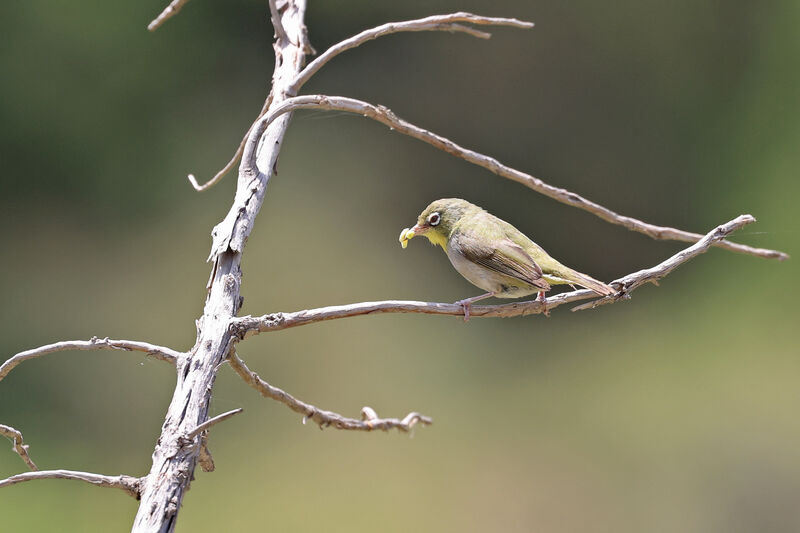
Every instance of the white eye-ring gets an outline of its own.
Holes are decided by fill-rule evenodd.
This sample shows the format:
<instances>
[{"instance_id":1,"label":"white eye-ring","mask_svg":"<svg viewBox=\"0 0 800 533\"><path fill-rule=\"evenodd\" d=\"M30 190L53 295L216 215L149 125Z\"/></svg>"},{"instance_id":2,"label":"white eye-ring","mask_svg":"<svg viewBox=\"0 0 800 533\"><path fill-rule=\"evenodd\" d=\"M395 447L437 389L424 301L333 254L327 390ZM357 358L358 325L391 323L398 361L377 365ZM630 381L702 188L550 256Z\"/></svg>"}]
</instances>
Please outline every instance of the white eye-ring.
<instances>
[{"instance_id":1,"label":"white eye-ring","mask_svg":"<svg viewBox=\"0 0 800 533\"><path fill-rule=\"evenodd\" d=\"M440 214L437 212L435 212L428 216L428 222L431 226L435 226L439 224L441 220Z\"/></svg>"}]
</instances>

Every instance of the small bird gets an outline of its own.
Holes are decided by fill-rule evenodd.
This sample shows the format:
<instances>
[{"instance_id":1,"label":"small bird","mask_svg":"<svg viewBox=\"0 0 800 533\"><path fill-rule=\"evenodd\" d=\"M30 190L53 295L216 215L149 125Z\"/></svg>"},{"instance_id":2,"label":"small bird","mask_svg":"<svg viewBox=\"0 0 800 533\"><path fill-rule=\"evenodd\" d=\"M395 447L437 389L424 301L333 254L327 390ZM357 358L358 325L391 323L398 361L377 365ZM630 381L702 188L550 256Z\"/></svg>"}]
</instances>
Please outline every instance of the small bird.
<instances>
[{"instance_id":1,"label":"small bird","mask_svg":"<svg viewBox=\"0 0 800 533\"><path fill-rule=\"evenodd\" d=\"M419 215L416 225L401 232L399 239L402 247L406 248L408 241L418 235L425 236L432 244L441 246L456 270L472 284L488 292L482 295L461 300L455 303L463 307L465 321L469 319L470 304L489 297L506 298L516 298L538 293L538 300L545 304L544 294L554 285L565 284L582 286L604 296L614 295L616 291L611 287L591 277L564 266L515 227L466 200L455 198L445 198L433 202Z\"/></svg>"}]
</instances>

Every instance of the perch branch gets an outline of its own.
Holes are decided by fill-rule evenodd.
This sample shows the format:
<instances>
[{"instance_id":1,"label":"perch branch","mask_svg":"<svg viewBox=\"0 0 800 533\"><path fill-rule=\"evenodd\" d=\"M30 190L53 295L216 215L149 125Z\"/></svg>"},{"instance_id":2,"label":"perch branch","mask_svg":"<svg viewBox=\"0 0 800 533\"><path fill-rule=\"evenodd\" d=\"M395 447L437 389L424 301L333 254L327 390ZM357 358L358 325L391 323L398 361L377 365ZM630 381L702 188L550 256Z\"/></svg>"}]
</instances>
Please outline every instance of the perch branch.
<instances>
[{"instance_id":1,"label":"perch branch","mask_svg":"<svg viewBox=\"0 0 800 533\"><path fill-rule=\"evenodd\" d=\"M67 470L47 470L19 474L0 480L0 488L23 482L39 479L66 479L83 481L100 487L109 488L117 488L123 490L135 498L138 498L140 486L142 479L126 475L112 476L107 476L93 473Z\"/></svg>"},{"instance_id":2,"label":"perch branch","mask_svg":"<svg viewBox=\"0 0 800 533\"><path fill-rule=\"evenodd\" d=\"M152 21L151 21L147 28L151 32L157 29L170 18L176 15L189 0L174 0Z\"/></svg>"},{"instance_id":3,"label":"perch branch","mask_svg":"<svg viewBox=\"0 0 800 533\"><path fill-rule=\"evenodd\" d=\"M0 424L0 434L11 439L12 441L12 449L18 454L31 470L35 471L39 470L28 454L29 446L23 443L23 437L21 432L12 427Z\"/></svg>"},{"instance_id":4,"label":"perch branch","mask_svg":"<svg viewBox=\"0 0 800 533\"><path fill-rule=\"evenodd\" d=\"M175 364L184 354L168 348L138 341L122 340L111 340L107 337L102 339L93 336L89 341L63 341L18 353L0 365L0 380L6 377L11 370L24 361L42 356L51 353L70 350L84 351L104 349L114 349L126 351L137 351L146 353L160 360Z\"/></svg>"},{"instance_id":5,"label":"perch branch","mask_svg":"<svg viewBox=\"0 0 800 533\"><path fill-rule=\"evenodd\" d=\"M318 424L321 429L329 426L343 430L358 430L365 431L398 429L407 433L417 422L427 426L432 424L432 419L415 412L410 413L402 419L392 418L383 419L378 417L373 408L367 407L362 408L362 420L349 418L333 412L319 409L294 397L281 389L273 386L262 379L254 372L249 369L236 353L232 352L228 360L229 364L234 370L246 383L260 392L262 396L276 400L286 405L292 410L303 415L303 423L310 419Z\"/></svg>"},{"instance_id":6,"label":"perch branch","mask_svg":"<svg viewBox=\"0 0 800 533\"><path fill-rule=\"evenodd\" d=\"M286 100L257 122L262 122L257 127L265 127L282 114L301 109L320 109L350 112L371 118L388 126L394 130L432 145L450 154L487 169L500 176L513 180L557 201L589 212L606 221L646 235L656 240L674 240L684 242L697 242L703 235L668 227L653 225L631 217L624 216L562 188L552 186L533 176L504 165L495 159L462 147L448 139L400 119L388 108L345 97L318 95L297 96ZM728 250L760 257L784 260L790 257L784 252L747 246L722 239L714 245Z\"/></svg>"},{"instance_id":7,"label":"perch branch","mask_svg":"<svg viewBox=\"0 0 800 533\"><path fill-rule=\"evenodd\" d=\"M256 317L248 316L232 319L231 327L239 339L260 332L275 331L328 320L378 313L418 313L463 316L464 312L460 305L446 303L388 300L390 301L366 302L285 313L279 312ZM712 245L743 226L756 221L751 215L742 215L712 230L698 242L674 255L652 268L639 271L609 283L621 292L616 295L592 302L613 303L628 296L631 291L648 282L656 282L684 263L709 249ZM539 301L533 300L499 305L473 305L470 309L470 317L511 317L542 313L545 309ZM551 296L546 299L546 307L548 311L565 304L597 297L597 293L586 288Z\"/></svg>"},{"instance_id":8,"label":"perch branch","mask_svg":"<svg viewBox=\"0 0 800 533\"><path fill-rule=\"evenodd\" d=\"M402 32L436 31L463 32L479 38L489 38L490 34L456 23L461 22L478 25L508 26L527 29L533 27L533 23L510 18L485 17L463 12L433 16L407 21L387 23L364 31L332 46L313 61L300 72L290 87L290 94L294 94L323 66L339 54L372 40L385 35Z\"/></svg>"}]
</instances>

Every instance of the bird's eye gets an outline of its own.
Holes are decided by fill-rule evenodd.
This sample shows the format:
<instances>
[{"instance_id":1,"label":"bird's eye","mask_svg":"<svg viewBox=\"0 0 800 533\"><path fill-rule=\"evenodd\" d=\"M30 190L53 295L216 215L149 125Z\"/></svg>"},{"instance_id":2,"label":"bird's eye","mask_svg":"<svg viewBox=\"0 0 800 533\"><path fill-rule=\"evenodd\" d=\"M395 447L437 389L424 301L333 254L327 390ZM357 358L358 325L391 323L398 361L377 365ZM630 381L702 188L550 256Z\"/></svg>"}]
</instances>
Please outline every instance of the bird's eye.
<instances>
[{"instance_id":1,"label":"bird's eye","mask_svg":"<svg viewBox=\"0 0 800 533\"><path fill-rule=\"evenodd\" d=\"M437 211L428 216L428 221L431 226L435 226L439 224L441 219L440 215Z\"/></svg>"}]
</instances>

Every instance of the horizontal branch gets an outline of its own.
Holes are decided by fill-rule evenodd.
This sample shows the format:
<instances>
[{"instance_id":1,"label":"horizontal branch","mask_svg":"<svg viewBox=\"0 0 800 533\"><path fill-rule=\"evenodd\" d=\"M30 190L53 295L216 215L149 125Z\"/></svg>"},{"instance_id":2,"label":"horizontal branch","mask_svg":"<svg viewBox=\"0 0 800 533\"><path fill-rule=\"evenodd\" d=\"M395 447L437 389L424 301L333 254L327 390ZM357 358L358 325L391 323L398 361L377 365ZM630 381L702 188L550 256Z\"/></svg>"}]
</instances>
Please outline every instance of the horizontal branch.
<instances>
[{"instance_id":1,"label":"horizontal branch","mask_svg":"<svg viewBox=\"0 0 800 533\"><path fill-rule=\"evenodd\" d=\"M23 482L41 479L63 479L83 481L101 487L122 489L133 497L138 499L141 481L141 479L125 475L113 476L107 476L93 473L67 470L47 470L19 474L0 480L0 488Z\"/></svg>"},{"instance_id":2,"label":"horizontal branch","mask_svg":"<svg viewBox=\"0 0 800 533\"><path fill-rule=\"evenodd\" d=\"M317 423L321 429L329 426L343 430L356 430L365 431L398 429L402 431L408 431L417 423L428 425L432 424L432 419L415 412L410 413L402 419L392 418L383 419L378 417L374 410L368 407L362 408L362 420L348 418L334 412L323 410L302 401L279 388L272 386L250 370L237 354L231 352L228 362L234 370L246 383L260 392L262 396L276 400L286 405L292 410L304 416L303 423L307 420L311 420Z\"/></svg>"},{"instance_id":3,"label":"horizontal branch","mask_svg":"<svg viewBox=\"0 0 800 533\"><path fill-rule=\"evenodd\" d=\"M364 31L332 46L303 69L297 76L294 82L290 85L289 94L296 94L309 79L323 66L338 55L376 38L391 34L403 32L437 31L462 32L480 38L489 38L491 34L457 23L463 22L475 25L507 26L526 29L533 27L533 23L510 18L486 17L463 12L450 14L430 16L424 18L399 22L387 23Z\"/></svg>"},{"instance_id":4,"label":"horizontal branch","mask_svg":"<svg viewBox=\"0 0 800 533\"><path fill-rule=\"evenodd\" d=\"M23 437L21 432L10 426L0 424L0 434L11 439L12 441L12 449L18 454L31 470L36 471L39 469L38 468L29 456L28 452L29 446L23 443Z\"/></svg>"},{"instance_id":5,"label":"horizontal branch","mask_svg":"<svg viewBox=\"0 0 800 533\"><path fill-rule=\"evenodd\" d=\"M379 313L416 313L464 316L463 306L457 304L413 301L389 300L388 301L366 302L291 312L278 312L257 317L247 316L232 319L231 326L238 338L242 339L253 334L280 330L330 320ZM679 266L707 250L717 242L736 230L755 221L751 215L741 215L735 219L712 230L698 242L674 255L650 269L641 270L611 282L610 285L620 292L616 295L597 300L604 304L626 299L631 292L645 283L655 283ZM597 293L586 288L554 295L547 298L544 305L538 299L499 305L474 305L470 307L470 317L512 317L543 313L565 304L598 297Z\"/></svg>"},{"instance_id":6,"label":"horizontal branch","mask_svg":"<svg viewBox=\"0 0 800 533\"><path fill-rule=\"evenodd\" d=\"M106 337L102 339L93 336L89 341L64 341L51 344L18 353L0 365L0 380L4 379L12 369L24 361L42 356L51 353L63 351L85 351L105 349L113 349L127 351L137 351L146 353L154 358L174 364L183 354L169 348L139 341L121 340L112 340Z\"/></svg>"},{"instance_id":7,"label":"horizontal branch","mask_svg":"<svg viewBox=\"0 0 800 533\"><path fill-rule=\"evenodd\" d=\"M150 22L147 28L151 32L157 29L170 18L176 15L189 0L173 0L154 20Z\"/></svg>"},{"instance_id":8,"label":"horizontal branch","mask_svg":"<svg viewBox=\"0 0 800 533\"><path fill-rule=\"evenodd\" d=\"M646 235L656 240L672 240L684 242L697 242L704 235L663 226L653 225L631 217L624 216L562 188L552 186L535 177L502 164L498 160L462 147L448 139L400 119L388 108L345 97L318 95L311 95L290 98L274 108L270 113L261 119L258 127L265 128L280 115L300 109L319 109L349 112L371 118L388 126L393 130L425 142L450 154L487 169L500 176L513 180L557 201L589 212L606 221ZM725 239L714 243L719 247L732 251L761 257L783 260L788 259L788 255L780 251L758 248L731 242Z\"/></svg>"}]
</instances>

